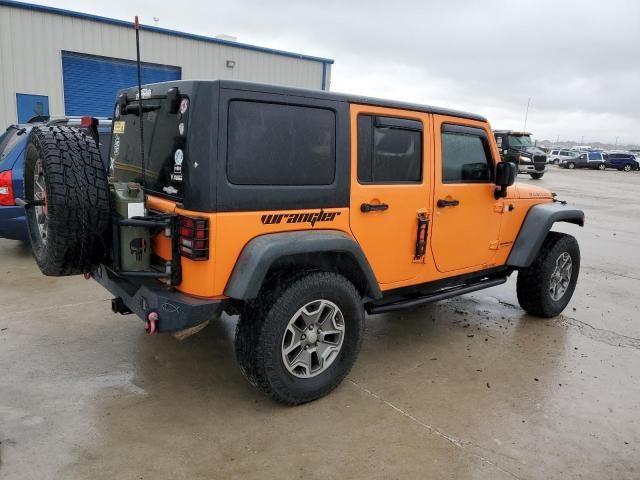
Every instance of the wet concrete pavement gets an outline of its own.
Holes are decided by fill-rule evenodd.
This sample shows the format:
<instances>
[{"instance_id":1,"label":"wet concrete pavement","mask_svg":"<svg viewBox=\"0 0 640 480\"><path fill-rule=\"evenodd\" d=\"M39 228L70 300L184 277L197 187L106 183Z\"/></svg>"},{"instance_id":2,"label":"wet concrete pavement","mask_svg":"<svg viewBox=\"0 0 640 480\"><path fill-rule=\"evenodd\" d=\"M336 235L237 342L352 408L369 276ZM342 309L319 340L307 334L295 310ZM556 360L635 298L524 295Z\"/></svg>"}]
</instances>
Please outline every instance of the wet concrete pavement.
<instances>
[{"instance_id":1,"label":"wet concrete pavement","mask_svg":"<svg viewBox=\"0 0 640 480\"><path fill-rule=\"evenodd\" d=\"M539 183L588 213L585 229L566 224L559 229L577 235L584 260L577 290L564 315L548 321L529 317L516 305L515 276L502 286L405 312L369 317L363 349L353 372L335 392L323 399L294 409L280 406L263 397L245 381L235 363L232 341L235 318L226 317L181 344L169 336L146 337L138 319L111 315L108 294L96 284L79 278L47 278L40 275L27 249L15 242L0 240L0 479L36 479L393 478L547 479L551 478L640 479L640 241L640 173L565 171L553 168Z\"/></svg>"}]
</instances>

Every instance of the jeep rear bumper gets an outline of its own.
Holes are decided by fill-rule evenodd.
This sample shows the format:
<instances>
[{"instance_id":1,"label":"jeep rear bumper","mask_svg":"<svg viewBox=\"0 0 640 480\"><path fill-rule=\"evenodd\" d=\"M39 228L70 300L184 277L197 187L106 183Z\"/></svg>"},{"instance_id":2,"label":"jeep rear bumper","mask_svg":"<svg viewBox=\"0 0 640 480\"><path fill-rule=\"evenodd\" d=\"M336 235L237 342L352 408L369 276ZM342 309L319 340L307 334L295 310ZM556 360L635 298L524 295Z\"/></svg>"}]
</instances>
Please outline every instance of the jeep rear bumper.
<instances>
[{"instance_id":1,"label":"jeep rear bumper","mask_svg":"<svg viewBox=\"0 0 640 480\"><path fill-rule=\"evenodd\" d=\"M172 333L196 326L219 315L223 308L225 300L221 299L202 299L186 295L162 284L157 279L131 279L118 276L108 268L103 265L90 274L93 278L116 297L121 299L125 306L145 321L150 313L156 312L158 316L157 329L158 333Z\"/></svg>"}]
</instances>

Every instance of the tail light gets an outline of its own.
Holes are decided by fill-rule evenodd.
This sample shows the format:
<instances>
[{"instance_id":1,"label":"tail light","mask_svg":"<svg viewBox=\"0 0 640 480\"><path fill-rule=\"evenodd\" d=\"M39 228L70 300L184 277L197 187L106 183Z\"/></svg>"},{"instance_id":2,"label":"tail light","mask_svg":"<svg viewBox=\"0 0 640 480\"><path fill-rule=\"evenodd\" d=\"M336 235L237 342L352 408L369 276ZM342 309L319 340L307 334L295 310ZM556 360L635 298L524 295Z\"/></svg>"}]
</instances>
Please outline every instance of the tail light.
<instances>
[{"instance_id":1,"label":"tail light","mask_svg":"<svg viewBox=\"0 0 640 480\"><path fill-rule=\"evenodd\" d=\"M0 172L0 206L11 206L15 205L15 201L12 182L12 173L9 169L9 171Z\"/></svg>"},{"instance_id":2,"label":"tail light","mask_svg":"<svg viewBox=\"0 0 640 480\"><path fill-rule=\"evenodd\" d=\"M207 260L209 256L209 231L207 219L180 216L179 241L179 246L181 255L192 260Z\"/></svg>"}]
</instances>

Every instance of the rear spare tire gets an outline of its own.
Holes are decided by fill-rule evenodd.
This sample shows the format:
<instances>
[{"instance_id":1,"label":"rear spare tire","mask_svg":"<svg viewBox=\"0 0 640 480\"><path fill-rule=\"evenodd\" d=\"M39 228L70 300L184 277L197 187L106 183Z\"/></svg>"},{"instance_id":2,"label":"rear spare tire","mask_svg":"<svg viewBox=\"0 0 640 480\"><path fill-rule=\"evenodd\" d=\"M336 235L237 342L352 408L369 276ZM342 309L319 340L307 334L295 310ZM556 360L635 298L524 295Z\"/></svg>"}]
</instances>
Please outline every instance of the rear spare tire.
<instances>
[{"instance_id":1,"label":"rear spare tire","mask_svg":"<svg viewBox=\"0 0 640 480\"><path fill-rule=\"evenodd\" d=\"M54 276L74 275L91 271L103 260L107 251L110 220L109 189L106 171L94 139L80 130L63 126L41 126L32 128L25 156L24 178L25 198L27 202L36 202L35 206L27 208L27 224L34 257L40 269L45 275Z\"/></svg>"}]
</instances>

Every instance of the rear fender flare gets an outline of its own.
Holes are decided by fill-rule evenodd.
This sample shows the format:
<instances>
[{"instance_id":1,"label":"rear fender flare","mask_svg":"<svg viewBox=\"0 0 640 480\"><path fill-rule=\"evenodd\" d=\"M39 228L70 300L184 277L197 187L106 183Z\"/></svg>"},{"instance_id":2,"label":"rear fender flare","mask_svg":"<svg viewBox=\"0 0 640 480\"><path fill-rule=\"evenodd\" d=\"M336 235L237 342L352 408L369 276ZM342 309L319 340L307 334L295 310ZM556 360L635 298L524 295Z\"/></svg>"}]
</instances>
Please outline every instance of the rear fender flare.
<instances>
[{"instance_id":1,"label":"rear fender flare","mask_svg":"<svg viewBox=\"0 0 640 480\"><path fill-rule=\"evenodd\" d=\"M584 226L585 215L582 210L569 207L559 202L554 202L535 205L531 207L525 218L522 226L507 260L507 265L517 268L525 268L530 266L536 258L545 239L554 223L559 222L563 222L572 223L580 226Z\"/></svg>"},{"instance_id":2,"label":"rear fender flare","mask_svg":"<svg viewBox=\"0 0 640 480\"><path fill-rule=\"evenodd\" d=\"M291 257L298 256L305 259L306 264L322 264L322 259L332 254L348 260L348 264L360 271L352 271L348 273L358 279L357 284L362 294L377 300L383 296L372 269L360 247L352 238L343 232L330 230L316 230L311 231L285 232L261 235L250 240L243 249L237 261L224 291L224 295L233 299L250 300L257 297L271 267L279 262Z\"/></svg>"}]
</instances>

